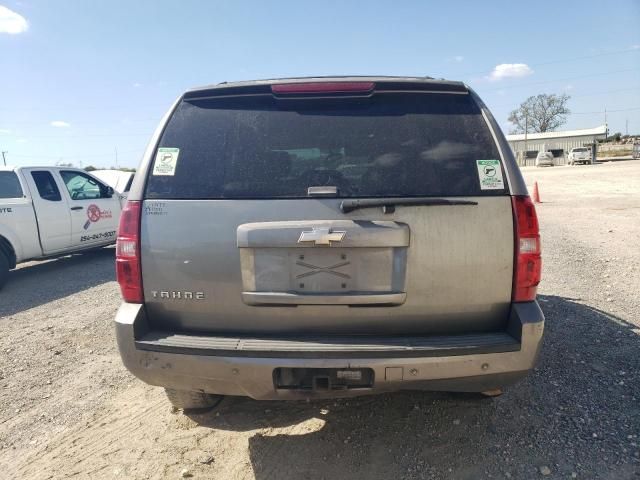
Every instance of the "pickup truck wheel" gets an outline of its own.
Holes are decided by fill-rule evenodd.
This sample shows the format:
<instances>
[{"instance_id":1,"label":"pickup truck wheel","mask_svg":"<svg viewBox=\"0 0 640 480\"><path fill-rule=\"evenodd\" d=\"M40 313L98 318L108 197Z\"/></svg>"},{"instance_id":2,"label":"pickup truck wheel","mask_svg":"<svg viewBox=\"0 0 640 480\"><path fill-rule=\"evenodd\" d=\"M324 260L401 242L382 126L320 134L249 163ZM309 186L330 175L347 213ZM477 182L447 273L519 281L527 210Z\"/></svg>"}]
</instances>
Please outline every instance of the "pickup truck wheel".
<instances>
[{"instance_id":1,"label":"pickup truck wheel","mask_svg":"<svg viewBox=\"0 0 640 480\"><path fill-rule=\"evenodd\" d=\"M173 407L186 410L201 409L209 409L218 405L225 396L219 395L209 394L201 392L179 390L173 389L165 388L166 396Z\"/></svg>"},{"instance_id":2,"label":"pickup truck wheel","mask_svg":"<svg viewBox=\"0 0 640 480\"><path fill-rule=\"evenodd\" d=\"M2 253L0 253L0 289L2 289L8 278L9 272L9 261L6 256Z\"/></svg>"}]
</instances>

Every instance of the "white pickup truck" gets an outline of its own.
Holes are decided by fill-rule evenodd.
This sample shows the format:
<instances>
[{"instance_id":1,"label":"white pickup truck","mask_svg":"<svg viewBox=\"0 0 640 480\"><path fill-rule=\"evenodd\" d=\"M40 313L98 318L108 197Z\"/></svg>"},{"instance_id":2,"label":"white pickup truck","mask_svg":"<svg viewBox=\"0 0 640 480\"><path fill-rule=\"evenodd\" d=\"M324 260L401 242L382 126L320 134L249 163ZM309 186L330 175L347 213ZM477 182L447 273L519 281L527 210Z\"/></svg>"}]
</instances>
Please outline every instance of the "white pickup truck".
<instances>
[{"instance_id":1,"label":"white pickup truck","mask_svg":"<svg viewBox=\"0 0 640 480\"><path fill-rule=\"evenodd\" d=\"M9 270L21 262L99 247L114 243L121 209L120 201L113 188L82 170L64 167L0 167L0 289L7 280Z\"/></svg>"}]
</instances>

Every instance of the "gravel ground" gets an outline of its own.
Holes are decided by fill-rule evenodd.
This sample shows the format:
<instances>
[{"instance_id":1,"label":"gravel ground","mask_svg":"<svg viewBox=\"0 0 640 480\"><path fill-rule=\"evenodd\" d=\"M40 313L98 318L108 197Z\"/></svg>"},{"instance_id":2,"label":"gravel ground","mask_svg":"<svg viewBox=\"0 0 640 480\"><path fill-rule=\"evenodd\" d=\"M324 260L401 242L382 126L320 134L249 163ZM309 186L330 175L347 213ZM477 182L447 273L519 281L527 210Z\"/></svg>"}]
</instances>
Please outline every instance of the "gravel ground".
<instances>
[{"instance_id":1,"label":"gravel ground","mask_svg":"<svg viewBox=\"0 0 640 480\"><path fill-rule=\"evenodd\" d=\"M529 377L496 399L481 399L474 395L409 392L326 402L258 402L247 399L226 399L215 412L188 416L171 410L160 389L143 385L124 370L117 355L111 322L120 300L113 269L113 249L25 265L11 275L10 282L0 296L0 478L178 478L182 477L232 479L366 478L370 479L591 478L614 479L640 479L640 161L590 166L524 169L528 184L538 181L543 202L538 208L543 234L544 278L538 296L548 321L540 364Z\"/></svg>"}]
</instances>

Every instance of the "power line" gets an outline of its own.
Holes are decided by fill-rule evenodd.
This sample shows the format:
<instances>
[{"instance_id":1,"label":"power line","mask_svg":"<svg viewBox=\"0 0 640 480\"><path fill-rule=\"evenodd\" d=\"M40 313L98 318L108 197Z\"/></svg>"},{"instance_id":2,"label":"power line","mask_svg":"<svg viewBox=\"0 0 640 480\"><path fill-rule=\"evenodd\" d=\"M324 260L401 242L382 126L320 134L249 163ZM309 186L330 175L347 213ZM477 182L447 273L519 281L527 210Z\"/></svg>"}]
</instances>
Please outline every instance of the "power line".
<instances>
[{"instance_id":1,"label":"power line","mask_svg":"<svg viewBox=\"0 0 640 480\"><path fill-rule=\"evenodd\" d=\"M640 107L631 107L633 108L619 109L613 109L615 110L606 109L602 111L582 112L571 112L571 114L581 115L584 114L605 114L619 112L624 112L629 111L640 110Z\"/></svg>"},{"instance_id":2,"label":"power line","mask_svg":"<svg viewBox=\"0 0 640 480\"><path fill-rule=\"evenodd\" d=\"M137 104L133 103L121 104L120 105L111 103L104 105L79 105L73 106L74 110L96 110L119 109L123 108L125 109L133 107L137 108L144 107L161 108L168 109L176 97L172 97L168 101L162 103L158 102ZM529 64L530 67L535 67L553 64L570 62L588 59L627 53L640 52L640 49L631 48L621 50L567 58ZM491 73L493 69L466 73L461 74L460 77L464 77ZM22 110L44 110L51 107L26 106L28 107L21 107ZM16 110L12 108L0 107L0 111ZM583 77L571 77L574 78L585 78ZM613 74L618 72L609 72Z\"/></svg>"},{"instance_id":3,"label":"power line","mask_svg":"<svg viewBox=\"0 0 640 480\"><path fill-rule=\"evenodd\" d=\"M607 91L587 93L588 94L574 95L570 95L571 98L580 98L601 95L621 92L623 91L640 90L640 87L634 87L630 88L626 88ZM505 103L499 103L487 102L492 108L509 106L513 106L513 102Z\"/></svg>"},{"instance_id":4,"label":"power line","mask_svg":"<svg viewBox=\"0 0 640 480\"><path fill-rule=\"evenodd\" d=\"M575 57L571 57L563 59L558 59L550 61L531 64L527 65L530 67L535 67L554 64L563 63L606 56L615 55L625 53L640 52L640 50L635 48L628 48L626 49L589 55ZM481 72L477 71L475 72L462 74L461 77L485 74L492 73L493 69L487 70Z\"/></svg>"},{"instance_id":5,"label":"power line","mask_svg":"<svg viewBox=\"0 0 640 480\"><path fill-rule=\"evenodd\" d=\"M640 90L640 86L635 86L637 87L624 88L606 91L598 92L593 92L584 94L576 95L571 95L572 98L580 98L584 97L601 95L613 93L617 93L625 91Z\"/></svg>"},{"instance_id":6,"label":"power line","mask_svg":"<svg viewBox=\"0 0 640 480\"><path fill-rule=\"evenodd\" d=\"M522 84L503 86L503 87L487 90L485 92L499 91L507 89L518 88L538 85L564 81L571 80L601 76L603 76L620 73L631 71L637 71L637 68L630 68L628 69L624 69L612 71L595 73L596 74L582 75L578 76L561 78L559 79L547 80Z\"/></svg>"}]
</instances>

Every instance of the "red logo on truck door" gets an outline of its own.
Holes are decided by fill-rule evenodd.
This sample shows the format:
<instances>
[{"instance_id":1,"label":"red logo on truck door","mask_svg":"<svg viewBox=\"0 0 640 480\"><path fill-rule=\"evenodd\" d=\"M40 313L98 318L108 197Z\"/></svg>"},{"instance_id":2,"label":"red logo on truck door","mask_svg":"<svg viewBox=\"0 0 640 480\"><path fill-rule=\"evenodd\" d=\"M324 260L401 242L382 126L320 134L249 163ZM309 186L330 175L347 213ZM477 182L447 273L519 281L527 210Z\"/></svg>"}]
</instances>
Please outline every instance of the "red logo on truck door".
<instances>
[{"instance_id":1,"label":"red logo on truck door","mask_svg":"<svg viewBox=\"0 0 640 480\"><path fill-rule=\"evenodd\" d=\"M98 222L102 218L112 218L112 212L109 210L101 210L96 204L92 204L87 207L87 215L88 219L86 223L85 223L83 227L86 231L91 224Z\"/></svg>"},{"instance_id":2,"label":"red logo on truck door","mask_svg":"<svg viewBox=\"0 0 640 480\"><path fill-rule=\"evenodd\" d=\"M90 222L94 223L98 221L101 217L101 213L99 208L97 205L93 204L88 206L87 211L87 215L90 221Z\"/></svg>"}]
</instances>

